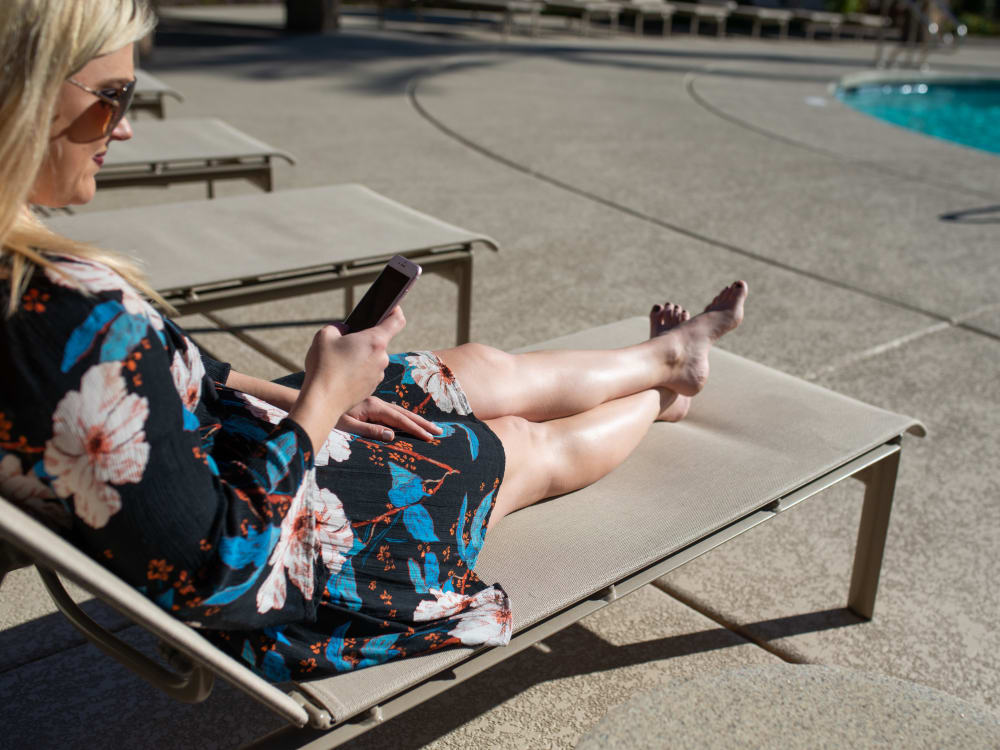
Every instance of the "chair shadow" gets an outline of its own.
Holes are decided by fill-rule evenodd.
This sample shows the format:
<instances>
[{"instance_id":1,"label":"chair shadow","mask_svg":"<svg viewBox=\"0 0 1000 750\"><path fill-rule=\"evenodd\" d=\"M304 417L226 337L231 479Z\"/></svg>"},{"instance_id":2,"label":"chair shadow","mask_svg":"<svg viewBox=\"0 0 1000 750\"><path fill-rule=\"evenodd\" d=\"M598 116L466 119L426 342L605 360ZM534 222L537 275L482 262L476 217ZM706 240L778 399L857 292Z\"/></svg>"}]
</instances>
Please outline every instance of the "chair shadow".
<instances>
[{"instance_id":1,"label":"chair shadow","mask_svg":"<svg viewBox=\"0 0 1000 750\"><path fill-rule=\"evenodd\" d=\"M987 206L968 209L941 214L938 218L942 221L966 224L1000 224L1000 205Z\"/></svg>"},{"instance_id":2,"label":"chair shadow","mask_svg":"<svg viewBox=\"0 0 1000 750\"><path fill-rule=\"evenodd\" d=\"M534 686L547 681L603 672L661 660L720 650L748 643L740 635L726 628L719 628L624 645L613 645L581 625L575 624L544 640L544 648L529 648L463 683L459 694L449 690L394 718L340 747L358 750L388 747L417 748L434 741ZM862 624L864 620L848 610L838 608L756 622L742 627L742 632L754 632L755 640L762 641Z\"/></svg>"}]
</instances>

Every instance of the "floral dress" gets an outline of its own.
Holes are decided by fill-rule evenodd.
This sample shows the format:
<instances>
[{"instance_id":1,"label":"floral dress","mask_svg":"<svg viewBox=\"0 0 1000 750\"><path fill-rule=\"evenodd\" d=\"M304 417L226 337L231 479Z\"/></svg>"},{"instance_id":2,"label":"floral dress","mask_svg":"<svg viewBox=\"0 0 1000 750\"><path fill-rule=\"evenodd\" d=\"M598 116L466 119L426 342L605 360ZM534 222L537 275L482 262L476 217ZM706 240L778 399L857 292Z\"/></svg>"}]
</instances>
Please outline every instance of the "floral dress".
<instances>
[{"instance_id":1,"label":"floral dress","mask_svg":"<svg viewBox=\"0 0 1000 750\"><path fill-rule=\"evenodd\" d=\"M37 270L15 314L0 323L0 494L43 520L161 606L267 678L278 682L351 670L452 645L504 645L510 638L512 613L501 586L484 584L473 571L503 472L505 455L497 437L471 413L466 397L448 368L429 351L394 355L375 394L435 421L444 431L428 443L401 434L391 444L334 430L322 446L312 446L306 433L280 409L224 385L229 366L202 356L183 331L148 305L135 290L103 264L58 257L57 270ZM6 309L9 287L0 280L0 304Z\"/></svg>"}]
</instances>

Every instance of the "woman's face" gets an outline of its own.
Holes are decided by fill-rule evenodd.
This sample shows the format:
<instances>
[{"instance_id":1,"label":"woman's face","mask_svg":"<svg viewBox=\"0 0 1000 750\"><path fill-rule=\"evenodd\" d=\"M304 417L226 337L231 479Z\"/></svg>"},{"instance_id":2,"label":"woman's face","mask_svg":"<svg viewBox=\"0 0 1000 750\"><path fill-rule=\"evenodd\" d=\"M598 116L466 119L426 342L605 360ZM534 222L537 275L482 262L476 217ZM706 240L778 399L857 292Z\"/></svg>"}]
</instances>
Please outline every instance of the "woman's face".
<instances>
[{"instance_id":1,"label":"woman's face","mask_svg":"<svg viewBox=\"0 0 1000 750\"><path fill-rule=\"evenodd\" d=\"M131 139L132 131L127 119L122 119L108 136L102 133L102 124L107 121L108 107L99 97L67 81L61 85L54 118L51 124L48 152L35 182L30 199L32 203L52 207L88 203L93 197L96 189L95 176L102 164L110 141ZM129 44L118 51L93 59L71 78L94 91L112 94L134 78L133 45Z\"/></svg>"}]
</instances>

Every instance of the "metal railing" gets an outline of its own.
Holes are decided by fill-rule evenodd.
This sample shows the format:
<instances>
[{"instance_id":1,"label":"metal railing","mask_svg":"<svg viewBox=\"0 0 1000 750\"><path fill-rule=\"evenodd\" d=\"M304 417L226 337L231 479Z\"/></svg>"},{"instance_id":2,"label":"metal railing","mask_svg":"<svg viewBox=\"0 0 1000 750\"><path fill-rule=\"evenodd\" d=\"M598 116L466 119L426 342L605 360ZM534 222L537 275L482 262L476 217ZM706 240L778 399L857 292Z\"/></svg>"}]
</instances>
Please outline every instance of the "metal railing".
<instances>
[{"instance_id":1,"label":"metal railing","mask_svg":"<svg viewBox=\"0 0 1000 750\"><path fill-rule=\"evenodd\" d=\"M903 37L897 46L885 54L885 37L889 12L893 0L882 0L881 9L883 25L879 33L873 65L878 68L899 67L926 68L928 55L933 51L955 51L967 34L967 27L953 13L945 0L896 0L904 5L909 12L908 24Z\"/></svg>"}]
</instances>

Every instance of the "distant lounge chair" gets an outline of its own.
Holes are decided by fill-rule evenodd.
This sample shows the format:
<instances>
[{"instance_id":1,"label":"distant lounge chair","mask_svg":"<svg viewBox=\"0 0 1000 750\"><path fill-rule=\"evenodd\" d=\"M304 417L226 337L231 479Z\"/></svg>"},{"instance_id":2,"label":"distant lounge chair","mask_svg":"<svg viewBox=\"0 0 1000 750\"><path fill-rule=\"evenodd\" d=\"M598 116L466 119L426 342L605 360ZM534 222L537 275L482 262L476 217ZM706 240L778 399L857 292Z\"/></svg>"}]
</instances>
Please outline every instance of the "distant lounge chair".
<instances>
[{"instance_id":1,"label":"distant lounge chair","mask_svg":"<svg viewBox=\"0 0 1000 750\"><path fill-rule=\"evenodd\" d=\"M567 17L569 23L575 18L579 18L583 35L587 35L593 30L592 19L599 17L606 17L609 24L609 35L613 35L617 32L622 3L605 0L544 0L545 9Z\"/></svg>"},{"instance_id":2,"label":"distant lounge chair","mask_svg":"<svg viewBox=\"0 0 1000 750\"><path fill-rule=\"evenodd\" d=\"M646 19L651 17L660 19L662 23L662 36L669 36L672 31L672 18L676 9L672 3L664 0L631 0L622 4L623 9L634 14L634 29L636 35L643 35Z\"/></svg>"},{"instance_id":3,"label":"distant lounge chair","mask_svg":"<svg viewBox=\"0 0 1000 750\"><path fill-rule=\"evenodd\" d=\"M294 157L253 137L218 119L212 118L186 118L157 121L142 121L132 124L137 136L130 140L117 142L109 150L103 166L95 178L99 188L135 186L160 186L184 182L207 182L209 198L214 197L214 181L233 179L247 179L267 191L273 190L272 160L279 158L294 164Z\"/></svg>"},{"instance_id":4,"label":"distant lounge chair","mask_svg":"<svg viewBox=\"0 0 1000 750\"><path fill-rule=\"evenodd\" d=\"M892 20L887 16L862 13L846 13L845 21L840 30L840 34L851 33L862 39L869 36L873 38L885 38L885 32L892 27Z\"/></svg>"},{"instance_id":5,"label":"distant lounge chair","mask_svg":"<svg viewBox=\"0 0 1000 750\"><path fill-rule=\"evenodd\" d=\"M538 20L545 4L540 0L453 0L450 4L465 9L471 10L474 16L481 12L501 14L500 30L503 35L509 35L513 28L514 22L517 15L527 15L530 20L530 32L533 36L538 34Z\"/></svg>"},{"instance_id":6,"label":"distant lounge chair","mask_svg":"<svg viewBox=\"0 0 1000 750\"><path fill-rule=\"evenodd\" d=\"M833 40L840 39L840 28L844 25L845 19L843 15L839 13L812 10L799 8L792 9L793 19L803 24L806 38L811 40L815 39L816 31L827 31Z\"/></svg>"},{"instance_id":7,"label":"distant lounge chair","mask_svg":"<svg viewBox=\"0 0 1000 750\"><path fill-rule=\"evenodd\" d=\"M196 702L208 696L215 676L225 679L288 721L291 726L258 742L257 747L334 747L421 703L548 637L627 594L852 476L866 483L847 606L862 618L872 618L904 433L924 434L916 420L870 406L716 348L712 353L712 378L684 423L654 424L634 454L619 468L592 486L513 513L490 530L475 571L486 582L500 581L512 600L514 637L506 648L453 648L325 678L278 686L266 682L242 663L231 658L86 555L5 500L0 503L0 570L34 562L57 605L76 627L103 650L180 701ZM65 593L58 576L74 581L164 641L173 670L139 652L93 622ZM544 347L606 348L641 340L647 335L648 319L636 318L547 342ZM810 550L811 539L789 537L782 543ZM54 713L54 721L74 719Z\"/></svg>"},{"instance_id":8,"label":"distant lounge chair","mask_svg":"<svg viewBox=\"0 0 1000 750\"><path fill-rule=\"evenodd\" d=\"M732 11L731 16L748 18L752 20L751 37L760 38L762 34L762 28L766 25L777 25L779 32L779 38L784 39L788 37L789 26L794 14L790 9L751 5L737 5Z\"/></svg>"},{"instance_id":9,"label":"distant lounge chair","mask_svg":"<svg viewBox=\"0 0 1000 750\"><path fill-rule=\"evenodd\" d=\"M149 111L159 119L163 119L165 115L165 99L170 96L178 101L183 101L182 95L174 89L147 71L139 69L135 71L136 79L136 87L131 110Z\"/></svg>"},{"instance_id":10,"label":"distant lounge chair","mask_svg":"<svg viewBox=\"0 0 1000 750\"><path fill-rule=\"evenodd\" d=\"M361 185L347 184L223 198L211 202L193 201L80 214L51 220L48 225L62 234L127 254L142 261L151 283L182 314L203 314L224 326L215 311L266 301L333 289L346 289L345 314L354 306L353 288L375 279L384 261L396 254L405 255L432 272L451 278L458 288L456 341L462 344L470 339L473 248L478 243L497 250L497 243L488 236L459 228L389 199ZM244 342L288 367L293 366L256 339L243 335Z\"/></svg>"},{"instance_id":11,"label":"distant lounge chair","mask_svg":"<svg viewBox=\"0 0 1000 750\"><path fill-rule=\"evenodd\" d=\"M728 18L738 5L732 0L706 0L694 3L670 0L675 10L675 15L691 17L690 34L698 35L701 21L706 20L716 25L716 36L721 37L725 36Z\"/></svg>"}]
</instances>

